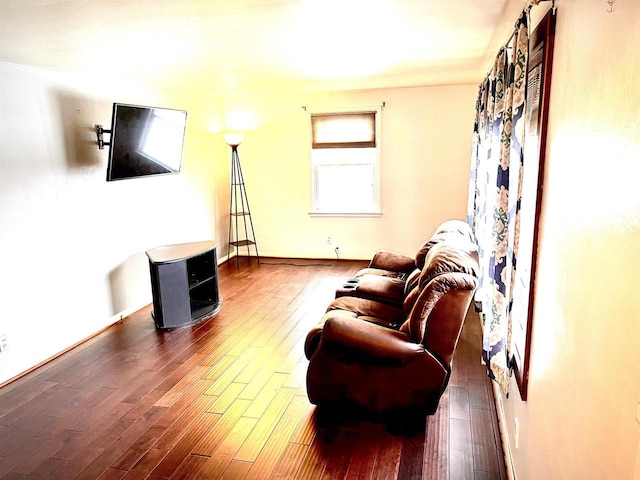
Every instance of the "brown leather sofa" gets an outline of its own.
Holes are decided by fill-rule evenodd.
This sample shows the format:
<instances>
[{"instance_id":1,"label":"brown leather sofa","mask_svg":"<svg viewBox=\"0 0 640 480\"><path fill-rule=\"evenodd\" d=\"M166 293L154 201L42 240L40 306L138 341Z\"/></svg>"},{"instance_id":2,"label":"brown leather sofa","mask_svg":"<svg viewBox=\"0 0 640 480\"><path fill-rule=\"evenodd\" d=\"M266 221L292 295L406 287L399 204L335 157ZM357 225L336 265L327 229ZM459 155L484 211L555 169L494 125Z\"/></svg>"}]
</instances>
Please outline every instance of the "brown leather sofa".
<instances>
[{"instance_id":1,"label":"brown leather sofa","mask_svg":"<svg viewBox=\"0 0 640 480\"><path fill-rule=\"evenodd\" d=\"M308 333L305 344L305 354L310 361L307 373L307 391L309 399L313 404L325 406L354 407L373 413L434 413L449 381L452 361L464 320L477 284L478 266L477 245L468 239L456 237L437 241L430 246L414 288L405 296L402 306L394 306L370 299L344 295L337 298L330 304L319 324Z\"/></svg>"},{"instance_id":2,"label":"brown leather sofa","mask_svg":"<svg viewBox=\"0 0 640 480\"><path fill-rule=\"evenodd\" d=\"M336 298L346 296L373 300L396 307L402 307L407 296L415 287L424 264L426 255L435 244L444 240L467 240L475 243L475 238L471 228L465 221L454 219L443 222L437 227L429 239L422 244L413 258L397 252L386 250L378 250L371 260L369 266L359 271L336 290Z\"/></svg>"}]
</instances>

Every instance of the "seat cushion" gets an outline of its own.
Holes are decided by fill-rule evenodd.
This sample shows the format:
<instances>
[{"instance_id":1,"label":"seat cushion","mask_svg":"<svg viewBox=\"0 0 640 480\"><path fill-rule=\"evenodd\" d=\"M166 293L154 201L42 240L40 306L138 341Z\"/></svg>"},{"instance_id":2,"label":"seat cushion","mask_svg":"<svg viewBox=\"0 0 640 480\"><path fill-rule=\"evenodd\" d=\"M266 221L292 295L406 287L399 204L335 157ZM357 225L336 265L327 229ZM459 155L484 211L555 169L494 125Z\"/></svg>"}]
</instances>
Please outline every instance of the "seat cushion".
<instances>
[{"instance_id":1,"label":"seat cushion","mask_svg":"<svg viewBox=\"0 0 640 480\"><path fill-rule=\"evenodd\" d=\"M398 278L383 276L372 274L366 274L359 277L349 280L341 287L336 290L336 298L347 296L352 296L360 298L372 300L398 307L401 307L404 302L406 282Z\"/></svg>"},{"instance_id":2,"label":"seat cushion","mask_svg":"<svg viewBox=\"0 0 640 480\"><path fill-rule=\"evenodd\" d=\"M403 309L372 300L346 296L340 297L331 302L326 312L331 312L335 310L343 310L347 312L351 312L357 319L364 320L392 328L397 328L407 319Z\"/></svg>"}]
</instances>

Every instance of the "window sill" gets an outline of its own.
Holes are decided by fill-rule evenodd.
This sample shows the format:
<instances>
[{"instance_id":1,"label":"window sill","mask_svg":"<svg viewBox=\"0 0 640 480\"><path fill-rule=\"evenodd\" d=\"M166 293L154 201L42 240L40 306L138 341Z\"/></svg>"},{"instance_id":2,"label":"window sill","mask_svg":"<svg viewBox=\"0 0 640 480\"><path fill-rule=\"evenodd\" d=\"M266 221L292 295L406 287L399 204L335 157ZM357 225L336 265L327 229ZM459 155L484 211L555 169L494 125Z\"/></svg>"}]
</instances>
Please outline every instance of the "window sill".
<instances>
[{"instance_id":1,"label":"window sill","mask_svg":"<svg viewBox=\"0 0 640 480\"><path fill-rule=\"evenodd\" d=\"M355 217L370 218L381 217L383 212L376 212L309 212L309 217L344 217L357 218Z\"/></svg>"}]
</instances>

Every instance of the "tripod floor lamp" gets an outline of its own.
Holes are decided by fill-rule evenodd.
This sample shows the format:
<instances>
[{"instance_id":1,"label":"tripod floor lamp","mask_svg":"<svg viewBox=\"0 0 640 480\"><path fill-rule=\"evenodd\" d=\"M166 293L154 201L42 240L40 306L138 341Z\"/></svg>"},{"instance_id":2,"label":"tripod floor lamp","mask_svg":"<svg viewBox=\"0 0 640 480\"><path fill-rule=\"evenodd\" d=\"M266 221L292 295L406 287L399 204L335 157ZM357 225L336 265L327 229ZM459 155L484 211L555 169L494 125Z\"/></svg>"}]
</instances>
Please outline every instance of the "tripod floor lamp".
<instances>
[{"instance_id":1,"label":"tripod floor lamp","mask_svg":"<svg viewBox=\"0 0 640 480\"><path fill-rule=\"evenodd\" d=\"M247 251L247 257L251 258L251 253L250 249L252 245L259 265L260 260L246 189L241 166L238 154L238 147L243 138L243 134L224 134L223 136L232 150L231 166L230 191L229 232L228 242L229 248L228 255L231 255L231 247L234 247L236 254L236 265L238 268L239 262L238 256L240 247L246 247Z\"/></svg>"}]
</instances>

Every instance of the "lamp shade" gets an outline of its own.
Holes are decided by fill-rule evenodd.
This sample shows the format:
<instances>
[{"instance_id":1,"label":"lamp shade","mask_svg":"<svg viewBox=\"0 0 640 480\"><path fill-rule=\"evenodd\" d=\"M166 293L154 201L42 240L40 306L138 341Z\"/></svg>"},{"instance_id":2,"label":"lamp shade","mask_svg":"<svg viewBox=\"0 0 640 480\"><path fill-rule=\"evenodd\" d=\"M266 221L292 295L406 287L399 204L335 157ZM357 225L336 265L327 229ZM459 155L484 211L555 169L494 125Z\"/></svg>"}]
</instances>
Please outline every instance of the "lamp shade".
<instances>
[{"instance_id":1,"label":"lamp shade","mask_svg":"<svg viewBox=\"0 0 640 480\"><path fill-rule=\"evenodd\" d=\"M228 145L233 146L237 146L242 142L244 135L243 133L225 133L222 135Z\"/></svg>"}]
</instances>

